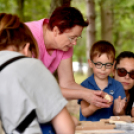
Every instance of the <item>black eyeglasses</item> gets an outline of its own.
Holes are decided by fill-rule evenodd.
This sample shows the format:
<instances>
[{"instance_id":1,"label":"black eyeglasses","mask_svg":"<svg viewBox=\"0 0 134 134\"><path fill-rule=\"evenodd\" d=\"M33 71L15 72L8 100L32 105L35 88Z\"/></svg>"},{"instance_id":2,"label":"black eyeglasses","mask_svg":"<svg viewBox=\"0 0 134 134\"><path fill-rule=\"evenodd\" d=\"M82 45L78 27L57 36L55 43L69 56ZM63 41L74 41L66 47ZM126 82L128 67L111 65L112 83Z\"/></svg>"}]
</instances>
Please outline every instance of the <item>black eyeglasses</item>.
<instances>
[{"instance_id":1,"label":"black eyeglasses","mask_svg":"<svg viewBox=\"0 0 134 134\"><path fill-rule=\"evenodd\" d=\"M130 72L127 72L127 70L123 68L116 68L118 76L123 77L127 75L128 73L129 75L129 77L133 79L134 79L134 70Z\"/></svg>"},{"instance_id":2,"label":"black eyeglasses","mask_svg":"<svg viewBox=\"0 0 134 134\"><path fill-rule=\"evenodd\" d=\"M103 65L104 65L106 69L108 69L112 68L113 64L114 63L108 63L102 64L101 62L97 62L95 63L92 61L94 64L96 68L101 69Z\"/></svg>"}]
</instances>

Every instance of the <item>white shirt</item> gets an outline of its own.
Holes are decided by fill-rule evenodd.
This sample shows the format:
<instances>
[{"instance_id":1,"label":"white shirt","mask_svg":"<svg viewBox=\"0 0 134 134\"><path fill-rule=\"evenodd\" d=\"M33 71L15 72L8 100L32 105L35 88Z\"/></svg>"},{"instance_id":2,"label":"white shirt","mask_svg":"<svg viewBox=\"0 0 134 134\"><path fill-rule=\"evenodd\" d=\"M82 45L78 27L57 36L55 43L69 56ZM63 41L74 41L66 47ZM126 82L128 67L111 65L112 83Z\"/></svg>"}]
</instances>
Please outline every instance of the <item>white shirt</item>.
<instances>
[{"instance_id":1,"label":"white shirt","mask_svg":"<svg viewBox=\"0 0 134 134\"><path fill-rule=\"evenodd\" d=\"M63 96L62 95L58 85L55 79L52 75L46 68L41 61L31 58L23 58L8 65L1 71L0 76L0 114L3 125L7 133L12 133L14 130L23 120L33 109L35 109L39 123L45 123L52 120L63 108L66 104L67 102ZM9 51L0 51L0 64L2 64L7 61L7 60L17 56L21 55L20 53Z\"/></svg>"}]
</instances>

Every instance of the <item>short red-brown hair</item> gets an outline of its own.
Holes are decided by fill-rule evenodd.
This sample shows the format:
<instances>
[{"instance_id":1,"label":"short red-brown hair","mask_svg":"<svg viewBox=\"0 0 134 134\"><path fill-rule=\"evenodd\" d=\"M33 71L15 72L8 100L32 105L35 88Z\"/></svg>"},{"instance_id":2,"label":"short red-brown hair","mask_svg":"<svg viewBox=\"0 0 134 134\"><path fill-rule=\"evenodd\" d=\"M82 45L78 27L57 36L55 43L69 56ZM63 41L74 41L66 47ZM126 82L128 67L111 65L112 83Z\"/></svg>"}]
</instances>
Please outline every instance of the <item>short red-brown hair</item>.
<instances>
[{"instance_id":1,"label":"short red-brown hair","mask_svg":"<svg viewBox=\"0 0 134 134\"><path fill-rule=\"evenodd\" d=\"M90 52L90 58L92 61L95 56L99 56L99 57L103 54L107 54L108 58L109 56L113 58L114 61L115 57L115 49L113 45L109 42L104 40L102 40L95 42L92 46Z\"/></svg>"},{"instance_id":2,"label":"short red-brown hair","mask_svg":"<svg viewBox=\"0 0 134 134\"><path fill-rule=\"evenodd\" d=\"M48 27L49 25L49 29L51 30L56 26L58 27L61 33L62 33L67 29L69 29L75 26L76 25L78 25L84 27L88 26L88 21L84 21L83 17L80 11L74 7L70 7L62 6L63 7L59 7L55 9L50 17Z\"/></svg>"}]
</instances>

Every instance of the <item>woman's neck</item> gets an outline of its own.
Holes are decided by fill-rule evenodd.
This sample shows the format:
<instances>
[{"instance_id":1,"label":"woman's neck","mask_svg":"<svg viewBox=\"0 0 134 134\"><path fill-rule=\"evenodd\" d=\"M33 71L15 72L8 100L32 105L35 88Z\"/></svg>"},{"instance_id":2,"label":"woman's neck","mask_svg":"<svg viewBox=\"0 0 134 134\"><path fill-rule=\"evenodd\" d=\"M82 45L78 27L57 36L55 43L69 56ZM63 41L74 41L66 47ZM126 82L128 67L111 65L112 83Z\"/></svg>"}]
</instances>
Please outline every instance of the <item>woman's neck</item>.
<instances>
[{"instance_id":1,"label":"woman's neck","mask_svg":"<svg viewBox=\"0 0 134 134\"><path fill-rule=\"evenodd\" d=\"M43 35L45 47L48 53L51 55L54 50L53 43L54 45L53 41L52 37L53 39L52 34L52 32L48 29L48 25L46 24L44 24L43 27Z\"/></svg>"},{"instance_id":2,"label":"woman's neck","mask_svg":"<svg viewBox=\"0 0 134 134\"><path fill-rule=\"evenodd\" d=\"M125 90L126 97L127 101L125 106L125 110L130 100L130 95L128 89L127 91Z\"/></svg>"},{"instance_id":3,"label":"woman's neck","mask_svg":"<svg viewBox=\"0 0 134 134\"><path fill-rule=\"evenodd\" d=\"M130 90L125 90L126 97L128 100L130 96L129 91Z\"/></svg>"}]
</instances>

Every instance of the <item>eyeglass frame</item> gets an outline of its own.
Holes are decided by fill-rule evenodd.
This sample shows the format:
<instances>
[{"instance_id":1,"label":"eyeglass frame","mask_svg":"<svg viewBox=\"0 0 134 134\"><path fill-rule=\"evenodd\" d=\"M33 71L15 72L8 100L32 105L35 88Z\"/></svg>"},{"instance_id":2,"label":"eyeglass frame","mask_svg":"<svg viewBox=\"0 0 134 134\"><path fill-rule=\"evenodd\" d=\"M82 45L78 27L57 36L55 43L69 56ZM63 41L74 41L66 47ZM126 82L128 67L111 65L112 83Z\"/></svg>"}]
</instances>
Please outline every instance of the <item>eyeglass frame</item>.
<instances>
[{"instance_id":1,"label":"eyeglass frame","mask_svg":"<svg viewBox=\"0 0 134 134\"><path fill-rule=\"evenodd\" d=\"M134 78L132 78L130 73L133 72L134 72L134 70L133 70L129 72L124 68L115 68L116 70L123 69L126 71L126 75L122 76L119 75L117 70L117 73L119 77L124 77L128 74L129 74L129 77L133 79L134 79Z\"/></svg>"},{"instance_id":2,"label":"eyeglass frame","mask_svg":"<svg viewBox=\"0 0 134 134\"><path fill-rule=\"evenodd\" d=\"M72 37L69 37L66 35L70 42L73 43L73 42L78 40L82 38L82 36L74 37L70 38ZM73 38L73 39L72 40L72 38Z\"/></svg>"},{"instance_id":3,"label":"eyeglass frame","mask_svg":"<svg viewBox=\"0 0 134 134\"><path fill-rule=\"evenodd\" d=\"M93 64L94 64L97 69L101 69L103 65L104 66L105 66L106 69L111 69L113 66L113 63L106 63L104 64L100 62L96 62L96 63L91 60ZM96 64L99 63L101 64L101 67L99 68L96 67ZM107 68L106 65L108 64L112 65L110 68Z\"/></svg>"}]
</instances>

